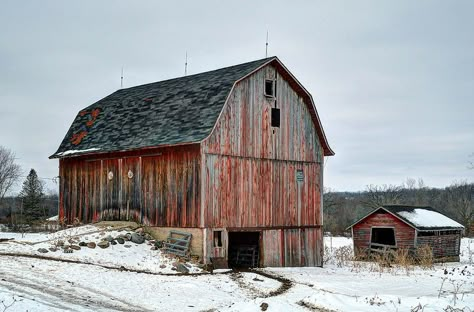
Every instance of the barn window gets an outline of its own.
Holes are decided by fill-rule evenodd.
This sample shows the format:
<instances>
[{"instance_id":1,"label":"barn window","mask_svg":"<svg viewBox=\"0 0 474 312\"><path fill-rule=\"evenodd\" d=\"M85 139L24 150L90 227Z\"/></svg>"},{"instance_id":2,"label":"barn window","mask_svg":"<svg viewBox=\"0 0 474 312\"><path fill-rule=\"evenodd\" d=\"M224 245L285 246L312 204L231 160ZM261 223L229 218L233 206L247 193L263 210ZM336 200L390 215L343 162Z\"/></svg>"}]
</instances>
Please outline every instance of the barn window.
<instances>
[{"instance_id":1,"label":"barn window","mask_svg":"<svg viewBox=\"0 0 474 312\"><path fill-rule=\"evenodd\" d=\"M275 80L267 79L265 81L265 87L264 92L265 96L269 97L274 98L276 94L275 91Z\"/></svg>"},{"instance_id":2,"label":"barn window","mask_svg":"<svg viewBox=\"0 0 474 312\"><path fill-rule=\"evenodd\" d=\"M394 228L384 227L376 227L372 228L371 237L371 244L379 245L396 246Z\"/></svg>"},{"instance_id":3,"label":"barn window","mask_svg":"<svg viewBox=\"0 0 474 312\"><path fill-rule=\"evenodd\" d=\"M272 108L271 111L271 126L274 127L280 127L280 109L276 108Z\"/></svg>"},{"instance_id":4,"label":"barn window","mask_svg":"<svg viewBox=\"0 0 474 312\"><path fill-rule=\"evenodd\" d=\"M215 231L213 232L214 236L214 247L222 247L222 231Z\"/></svg>"}]
</instances>

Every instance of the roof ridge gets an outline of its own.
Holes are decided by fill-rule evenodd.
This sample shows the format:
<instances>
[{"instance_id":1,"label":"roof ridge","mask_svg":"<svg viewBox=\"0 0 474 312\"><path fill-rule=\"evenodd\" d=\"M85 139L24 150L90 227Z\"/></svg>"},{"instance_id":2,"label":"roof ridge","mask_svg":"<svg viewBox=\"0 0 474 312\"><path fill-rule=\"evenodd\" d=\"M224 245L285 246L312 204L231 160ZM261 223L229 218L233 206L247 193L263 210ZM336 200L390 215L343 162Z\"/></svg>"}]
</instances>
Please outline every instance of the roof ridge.
<instances>
[{"instance_id":1,"label":"roof ridge","mask_svg":"<svg viewBox=\"0 0 474 312\"><path fill-rule=\"evenodd\" d=\"M114 92L118 92L122 90L129 90L135 88L152 85L158 83L169 82L175 80L191 78L193 78L196 76L207 74L219 71L223 71L228 70L234 67L244 66L245 65L249 65L253 63L257 63L266 60L270 61L274 59L278 59L277 56L273 56L269 57L256 60L228 66L224 67L197 73L190 75L183 76L165 79L139 85L129 87L120 89L118 89Z\"/></svg>"}]
</instances>

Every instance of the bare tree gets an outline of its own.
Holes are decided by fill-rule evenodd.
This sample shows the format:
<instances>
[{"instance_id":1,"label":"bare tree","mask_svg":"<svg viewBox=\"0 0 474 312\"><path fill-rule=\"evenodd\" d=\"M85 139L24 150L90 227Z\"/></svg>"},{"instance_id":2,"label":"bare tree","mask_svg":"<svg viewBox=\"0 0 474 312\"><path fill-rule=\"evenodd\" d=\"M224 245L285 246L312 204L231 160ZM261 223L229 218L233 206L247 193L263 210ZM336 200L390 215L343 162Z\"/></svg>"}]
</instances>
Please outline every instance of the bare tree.
<instances>
[{"instance_id":1,"label":"bare tree","mask_svg":"<svg viewBox=\"0 0 474 312\"><path fill-rule=\"evenodd\" d=\"M446 203L450 210L457 220L465 226L466 230L466 235L469 235L470 225L474 223L474 184L470 184L465 181L455 182L450 186L445 189Z\"/></svg>"},{"instance_id":2,"label":"bare tree","mask_svg":"<svg viewBox=\"0 0 474 312\"><path fill-rule=\"evenodd\" d=\"M338 203L338 197L336 193L330 188L326 187L324 187L323 192L323 211L327 213L328 213L332 212L337 205Z\"/></svg>"},{"instance_id":3,"label":"bare tree","mask_svg":"<svg viewBox=\"0 0 474 312\"><path fill-rule=\"evenodd\" d=\"M402 200L403 194L401 186L391 185L387 185L385 184L380 186L376 185L368 185L364 194L363 198L361 199L361 203L371 208L377 208L383 205L396 204L400 204Z\"/></svg>"},{"instance_id":4,"label":"bare tree","mask_svg":"<svg viewBox=\"0 0 474 312\"><path fill-rule=\"evenodd\" d=\"M21 170L19 165L15 163L15 154L10 150L0 145L0 200L4 198L5 195L18 180L21 174Z\"/></svg>"}]
</instances>

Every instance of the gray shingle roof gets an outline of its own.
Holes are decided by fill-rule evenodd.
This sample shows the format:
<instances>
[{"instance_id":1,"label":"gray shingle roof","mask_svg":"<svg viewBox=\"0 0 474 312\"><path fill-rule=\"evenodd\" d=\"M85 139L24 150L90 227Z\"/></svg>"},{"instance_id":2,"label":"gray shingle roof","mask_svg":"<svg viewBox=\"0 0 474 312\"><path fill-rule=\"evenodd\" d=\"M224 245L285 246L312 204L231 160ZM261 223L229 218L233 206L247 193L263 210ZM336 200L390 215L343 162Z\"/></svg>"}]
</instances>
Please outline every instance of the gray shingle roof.
<instances>
[{"instance_id":1,"label":"gray shingle roof","mask_svg":"<svg viewBox=\"0 0 474 312\"><path fill-rule=\"evenodd\" d=\"M149 147L197 142L201 141L209 135L214 126L234 83L258 68L276 58L273 57L202 73L138 86L119 90L102 99L79 112L57 151L49 158L59 158L69 155L74 155L92 151L99 152L109 152L131 150Z\"/></svg>"}]
</instances>

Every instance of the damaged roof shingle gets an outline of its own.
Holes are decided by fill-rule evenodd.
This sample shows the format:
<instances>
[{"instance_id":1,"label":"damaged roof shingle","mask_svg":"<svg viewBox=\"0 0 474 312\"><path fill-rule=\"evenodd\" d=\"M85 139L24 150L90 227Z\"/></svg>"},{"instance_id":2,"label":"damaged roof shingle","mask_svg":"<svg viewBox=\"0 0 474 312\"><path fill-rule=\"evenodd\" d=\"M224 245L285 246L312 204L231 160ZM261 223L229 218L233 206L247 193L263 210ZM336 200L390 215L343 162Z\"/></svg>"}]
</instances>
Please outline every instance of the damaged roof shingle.
<instances>
[{"instance_id":1,"label":"damaged roof shingle","mask_svg":"<svg viewBox=\"0 0 474 312\"><path fill-rule=\"evenodd\" d=\"M234 83L263 65L276 58L273 57L198 74L152 83L119 90L102 99L79 112L58 149L50 158L59 158L68 155L68 151L89 151L94 149L100 152L109 152L129 150L166 145L199 142L207 137L212 130Z\"/></svg>"}]
</instances>

